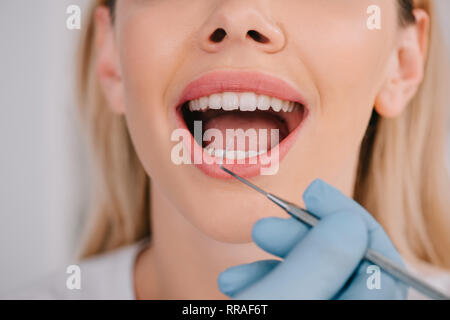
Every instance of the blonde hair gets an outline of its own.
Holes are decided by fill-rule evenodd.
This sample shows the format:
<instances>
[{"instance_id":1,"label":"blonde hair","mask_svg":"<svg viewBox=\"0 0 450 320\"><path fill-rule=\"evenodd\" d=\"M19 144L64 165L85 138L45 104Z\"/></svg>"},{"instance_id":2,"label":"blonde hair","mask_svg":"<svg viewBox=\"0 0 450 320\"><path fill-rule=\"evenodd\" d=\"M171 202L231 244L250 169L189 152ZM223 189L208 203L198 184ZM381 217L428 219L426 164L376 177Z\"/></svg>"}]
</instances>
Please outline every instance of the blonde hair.
<instances>
[{"instance_id":1,"label":"blonde hair","mask_svg":"<svg viewBox=\"0 0 450 320\"><path fill-rule=\"evenodd\" d=\"M79 102L81 117L86 126L86 134L90 137L93 188L92 201L83 242L81 248L81 256L86 257L132 243L148 235L149 231L149 190L150 186L148 177L139 160L130 138L124 117L113 113L107 108L105 99L101 92L95 71L95 55L94 41L95 33L93 19L94 7L90 12L90 23L83 37L79 55L80 59L80 65L78 79ZM102 1L97 1L96 6Z\"/></svg>"},{"instance_id":2,"label":"blonde hair","mask_svg":"<svg viewBox=\"0 0 450 320\"><path fill-rule=\"evenodd\" d=\"M433 0L414 1L414 7L420 7L427 11L431 18L430 38L424 79L417 93L401 116L394 119L381 118L374 112L361 147L360 158L353 198L366 208L383 226L402 255L408 260L423 266L434 266L450 270L450 227L449 202L450 178L446 166L446 145L448 100L446 95L448 70L446 66L447 58L436 16ZM131 243L150 235L149 217L149 180L138 158L128 133L124 117L110 112L101 93L95 72L95 50L93 46L94 28L92 15L81 49L80 98L81 113L91 138L94 164L94 194L91 216L82 250L83 258L92 255ZM410 1L399 0L401 6Z\"/></svg>"}]
</instances>

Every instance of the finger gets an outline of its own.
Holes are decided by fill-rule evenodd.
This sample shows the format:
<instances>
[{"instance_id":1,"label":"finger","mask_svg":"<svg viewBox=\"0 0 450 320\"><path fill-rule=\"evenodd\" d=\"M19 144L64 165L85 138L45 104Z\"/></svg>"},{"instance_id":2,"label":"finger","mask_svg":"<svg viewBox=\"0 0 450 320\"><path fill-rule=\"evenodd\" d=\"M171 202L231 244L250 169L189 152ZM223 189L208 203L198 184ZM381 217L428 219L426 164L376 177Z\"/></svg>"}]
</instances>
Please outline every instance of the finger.
<instances>
[{"instance_id":1,"label":"finger","mask_svg":"<svg viewBox=\"0 0 450 320\"><path fill-rule=\"evenodd\" d=\"M369 242L368 247L379 253L388 259L405 269L405 265L401 256L396 248L385 231L382 226L378 224L372 228L369 232Z\"/></svg>"},{"instance_id":2,"label":"finger","mask_svg":"<svg viewBox=\"0 0 450 320\"><path fill-rule=\"evenodd\" d=\"M287 254L305 235L309 228L304 224L292 218L284 219L272 217L262 219L256 222L252 230L252 237L255 243L264 250L279 257L284 258ZM315 213L318 217L324 217L330 214L341 211L351 211L364 209L355 202L342 194L336 189L319 179L311 183L304 194L304 199L308 209Z\"/></svg>"},{"instance_id":3,"label":"finger","mask_svg":"<svg viewBox=\"0 0 450 320\"><path fill-rule=\"evenodd\" d=\"M355 201L341 193L341 192L318 178L308 188L303 195L305 203L308 209L321 217L329 215L338 210L345 210L360 215L368 227L368 247L378 252L387 258L401 266L405 266L399 253L382 227L366 210ZM406 296L406 287L400 284L382 269L380 273L380 280L383 289L369 289L367 282L371 275L367 273L367 267L373 263L363 263L356 272L351 286L342 291L342 299L356 299L357 295L362 299L370 298L375 299L388 296L394 299Z\"/></svg>"},{"instance_id":4,"label":"finger","mask_svg":"<svg viewBox=\"0 0 450 320\"><path fill-rule=\"evenodd\" d=\"M307 233L303 240L299 242L279 265L259 281L244 289L235 296L239 299L329 299L335 296L352 274L358 265L366 249L367 241L367 228L363 220L357 215L344 212L339 212L323 219Z\"/></svg>"},{"instance_id":5,"label":"finger","mask_svg":"<svg viewBox=\"0 0 450 320\"><path fill-rule=\"evenodd\" d=\"M230 297L234 296L237 292L259 280L265 276L277 266L281 262L277 260L263 260L248 264L244 264L232 267L227 269L220 274L218 278L218 286L220 291Z\"/></svg>"},{"instance_id":6,"label":"finger","mask_svg":"<svg viewBox=\"0 0 450 320\"><path fill-rule=\"evenodd\" d=\"M306 208L320 218L323 218L337 212L353 212L362 210L365 211L359 204L352 199L342 193L337 189L320 179L316 179L309 185L303 194L303 198ZM363 218L369 227L373 227L370 219L374 220L368 213L367 215L360 213Z\"/></svg>"},{"instance_id":7,"label":"finger","mask_svg":"<svg viewBox=\"0 0 450 320\"><path fill-rule=\"evenodd\" d=\"M256 222L252 230L252 237L255 243L264 250L283 259L287 254L305 235L309 228L304 224L292 218L286 219L271 217L262 219ZM304 194L304 199L308 209L312 210L318 217L325 217L333 213L343 211L366 211L350 198L344 195L339 191L318 178L308 187ZM371 217L367 217L367 222L377 233L383 231L376 227L376 222ZM361 214L364 219L364 213Z\"/></svg>"},{"instance_id":8,"label":"finger","mask_svg":"<svg viewBox=\"0 0 450 320\"><path fill-rule=\"evenodd\" d=\"M307 226L292 218L282 219L284 218L269 217L257 221L252 228L252 237L254 242L262 249L272 254L281 258L284 258L301 239L305 236L309 229Z\"/></svg>"},{"instance_id":9,"label":"finger","mask_svg":"<svg viewBox=\"0 0 450 320\"><path fill-rule=\"evenodd\" d=\"M382 254L386 257L402 265L404 265L398 252L381 226L373 217L373 216L355 201L342 193L337 189L320 179L315 179L308 187L303 194L303 198L307 209L321 218L325 217L334 213L343 211L352 212L361 216L364 220L367 226L369 233L368 247L369 247Z\"/></svg>"}]
</instances>

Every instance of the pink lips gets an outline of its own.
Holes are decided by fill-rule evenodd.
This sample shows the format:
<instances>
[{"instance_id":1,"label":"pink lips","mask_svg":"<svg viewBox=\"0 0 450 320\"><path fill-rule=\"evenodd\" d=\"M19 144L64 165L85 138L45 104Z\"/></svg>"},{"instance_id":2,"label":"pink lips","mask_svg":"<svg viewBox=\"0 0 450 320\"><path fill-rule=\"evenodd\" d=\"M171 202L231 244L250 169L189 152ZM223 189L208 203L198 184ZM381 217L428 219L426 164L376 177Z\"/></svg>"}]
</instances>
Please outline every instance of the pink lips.
<instances>
[{"instance_id":1,"label":"pink lips","mask_svg":"<svg viewBox=\"0 0 450 320\"><path fill-rule=\"evenodd\" d=\"M266 95L280 99L297 102L305 106L304 111L303 119L299 126L286 137L279 145L279 154L276 161L280 162L291 148L296 140L303 123L308 114L308 109L306 105L304 97L295 89L290 85L284 81L269 75L257 72L248 71L244 72L238 71L215 71L202 76L188 84L182 93L176 107L176 120L179 127L188 130L181 113L181 107L188 101L196 99L216 93L229 92L253 92ZM215 178L227 179L231 177L221 170L217 159L211 156L195 141L193 136L190 134L190 141L185 141L185 146L188 151L195 166L208 175ZM225 167L246 178L248 178L260 175L263 164L256 158L256 164L240 164L236 163L230 164L225 163Z\"/></svg>"}]
</instances>

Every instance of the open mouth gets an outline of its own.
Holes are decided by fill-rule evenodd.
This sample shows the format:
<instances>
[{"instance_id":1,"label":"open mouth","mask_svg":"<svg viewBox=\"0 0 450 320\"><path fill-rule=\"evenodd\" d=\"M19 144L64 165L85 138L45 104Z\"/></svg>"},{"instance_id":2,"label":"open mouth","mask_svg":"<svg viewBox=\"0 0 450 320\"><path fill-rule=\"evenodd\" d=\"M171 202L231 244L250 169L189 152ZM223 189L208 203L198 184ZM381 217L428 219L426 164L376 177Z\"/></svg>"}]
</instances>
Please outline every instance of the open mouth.
<instances>
[{"instance_id":1,"label":"open mouth","mask_svg":"<svg viewBox=\"0 0 450 320\"><path fill-rule=\"evenodd\" d=\"M211 156L221 157L226 148L226 159L237 160L249 159L268 152L279 144L285 139L299 126L305 116L305 107L298 102L283 100L265 95L259 95L253 92L223 92L188 101L182 105L180 112L187 127L198 144ZM204 133L215 129L219 134L206 141L202 139ZM202 131L200 135L194 132L196 122L201 124ZM223 141L218 141L218 136L222 137Z\"/></svg>"},{"instance_id":2,"label":"open mouth","mask_svg":"<svg viewBox=\"0 0 450 320\"><path fill-rule=\"evenodd\" d=\"M271 168L278 168L278 164L294 144L309 112L303 95L291 85L280 79L265 73L250 71L237 71L223 70L208 73L190 82L183 91L175 108L175 117L178 127L186 131L187 137L183 138L183 144L192 163L207 175L217 178L227 179L231 177L221 170L219 165L225 152L227 168L244 177L248 178L259 175L276 174L262 169Z\"/></svg>"}]
</instances>

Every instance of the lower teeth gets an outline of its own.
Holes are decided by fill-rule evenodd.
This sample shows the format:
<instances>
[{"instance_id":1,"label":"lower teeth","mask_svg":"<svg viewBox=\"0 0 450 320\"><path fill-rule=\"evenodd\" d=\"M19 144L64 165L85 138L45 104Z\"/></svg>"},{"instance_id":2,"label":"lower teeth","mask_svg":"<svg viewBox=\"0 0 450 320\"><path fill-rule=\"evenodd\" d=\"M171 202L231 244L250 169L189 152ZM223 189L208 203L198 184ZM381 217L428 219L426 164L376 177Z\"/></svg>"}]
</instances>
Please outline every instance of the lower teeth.
<instances>
[{"instance_id":1,"label":"lower teeth","mask_svg":"<svg viewBox=\"0 0 450 320\"><path fill-rule=\"evenodd\" d=\"M232 150L228 150L230 151L226 151L225 158L232 160L241 160L258 156L263 154L267 152L267 150L263 150L258 152L256 151L250 151ZM211 156L217 157L218 158L222 158L225 151L223 149L205 148L206 152Z\"/></svg>"}]
</instances>

